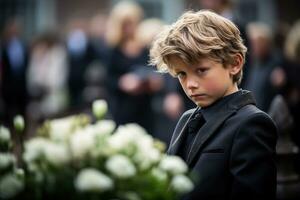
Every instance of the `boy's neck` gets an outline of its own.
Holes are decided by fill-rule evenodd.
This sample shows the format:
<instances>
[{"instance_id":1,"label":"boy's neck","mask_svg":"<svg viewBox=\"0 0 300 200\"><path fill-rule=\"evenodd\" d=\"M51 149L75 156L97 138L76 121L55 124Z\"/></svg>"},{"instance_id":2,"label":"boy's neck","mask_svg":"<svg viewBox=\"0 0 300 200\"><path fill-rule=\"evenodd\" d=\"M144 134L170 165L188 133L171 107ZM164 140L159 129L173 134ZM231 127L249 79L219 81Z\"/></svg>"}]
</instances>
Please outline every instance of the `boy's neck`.
<instances>
[{"instance_id":1,"label":"boy's neck","mask_svg":"<svg viewBox=\"0 0 300 200\"><path fill-rule=\"evenodd\" d=\"M239 90L237 85L235 82L232 87L225 93L223 97L227 96L236 92Z\"/></svg>"}]
</instances>

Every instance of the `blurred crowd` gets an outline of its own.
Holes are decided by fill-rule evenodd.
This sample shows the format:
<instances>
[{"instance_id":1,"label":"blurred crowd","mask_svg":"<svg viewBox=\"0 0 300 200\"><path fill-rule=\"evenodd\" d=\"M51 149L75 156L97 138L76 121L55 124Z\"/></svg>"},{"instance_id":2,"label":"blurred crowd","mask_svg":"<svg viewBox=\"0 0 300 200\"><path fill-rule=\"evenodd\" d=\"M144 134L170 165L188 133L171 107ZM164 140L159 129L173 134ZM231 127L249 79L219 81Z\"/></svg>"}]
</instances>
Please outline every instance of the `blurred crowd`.
<instances>
[{"instance_id":1,"label":"blurred crowd","mask_svg":"<svg viewBox=\"0 0 300 200\"><path fill-rule=\"evenodd\" d=\"M148 53L152 40L163 28L166 24L160 19L144 18L144 12L141 6L136 3L127 1L120 1L110 10L109 14L100 13L89 19L81 18L72 19L65 27L67 31L63 32L59 30L48 32L33 36L30 41L23 41L21 24L15 19L7 21L1 38L0 77L0 122L11 127L13 117L17 114L23 115L28 125L28 132L47 118L53 118L86 111L94 99L106 99L109 105L110 112L108 118L114 119L118 125L126 123L135 122L141 125L150 133L168 144L173 130L180 115L187 109L194 107L193 103L186 98L177 80L169 75L157 73L154 68L148 65ZM228 0L200 0L200 7L213 10L223 16L230 19L238 25L248 48L247 60L244 69L244 77L241 84L241 88L253 91L258 107L266 112L276 110L278 105L273 100L280 94L286 107L286 112L292 120L289 130L295 143L300 146L299 104L300 92L300 81L298 77L300 73L300 20L291 27L281 27L275 30L271 29L268 25L261 22L252 22L243 26L234 15L233 6Z\"/></svg>"}]
</instances>

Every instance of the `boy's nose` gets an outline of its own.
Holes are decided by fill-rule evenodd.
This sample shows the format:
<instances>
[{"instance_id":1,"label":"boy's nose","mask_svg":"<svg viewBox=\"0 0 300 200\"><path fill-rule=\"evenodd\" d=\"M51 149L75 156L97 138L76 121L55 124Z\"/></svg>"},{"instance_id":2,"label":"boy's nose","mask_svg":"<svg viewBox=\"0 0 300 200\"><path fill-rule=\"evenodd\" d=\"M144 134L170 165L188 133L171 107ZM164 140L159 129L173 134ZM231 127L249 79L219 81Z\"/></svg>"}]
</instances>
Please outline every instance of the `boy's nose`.
<instances>
[{"instance_id":1,"label":"boy's nose","mask_svg":"<svg viewBox=\"0 0 300 200\"><path fill-rule=\"evenodd\" d=\"M190 89L197 88L199 85L197 81L197 80L194 79L196 78L190 78L186 80L188 81L187 82L186 85L188 89Z\"/></svg>"}]
</instances>

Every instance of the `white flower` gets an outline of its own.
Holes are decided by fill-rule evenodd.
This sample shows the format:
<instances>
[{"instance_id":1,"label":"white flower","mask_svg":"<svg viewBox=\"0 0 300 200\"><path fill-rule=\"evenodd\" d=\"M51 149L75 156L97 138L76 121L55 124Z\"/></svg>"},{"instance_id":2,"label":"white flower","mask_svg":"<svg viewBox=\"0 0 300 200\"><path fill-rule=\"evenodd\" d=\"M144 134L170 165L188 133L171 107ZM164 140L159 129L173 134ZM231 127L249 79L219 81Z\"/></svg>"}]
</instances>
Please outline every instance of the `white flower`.
<instances>
[{"instance_id":1,"label":"white flower","mask_svg":"<svg viewBox=\"0 0 300 200\"><path fill-rule=\"evenodd\" d=\"M97 119L101 119L107 112L108 108L107 102L104 100L97 100L93 102L92 107L93 114L95 115Z\"/></svg>"},{"instance_id":2,"label":"white flower","mask_svg":"<svg viewBox=\"0 0 300 200\"><path fill-rule=\"evenodd\" d=\"M44 149L47 144L48 144L48 140L44 138L40 137L37 137L30 140L25 143L25 151L23 155L25 162L30 163L35 161L41 158L44 154Z\"/></svg>"},{"instance_id":3,"label":"white flower","mask_svg":"<svg viewBox=\"0 0 300 200\"><path fill-rule=\"evenodd\" d=\"M9 139L11 139L9 130L5 127L4 126L0 126L0 142L7 143L11 140Z\"/></svg>"},{"instance_id":4,"label":"white flower","mask_svg":"<svg viewBox=\"0 0 300 200\"><path fill-rule=\"evenodd\" d=\"M115 152L121 152L127 155L133 155L133 161L138 165L140 169L144 170L148 168L153 164L158 162L160 160L161 154L158 149L154 147L154 141L152 137L146 133L145 129L140 126L136 124L125 124L127 125L120 126L112 136L108 140L109 147L115 150Z\"/></svg>"},{"instance_id":5,"label":"white flower","mask_svg":"<svg viewBox=\"0 0 300 200\"><path fill-rule=\"evenodd\" d=\"M99 121L95 124L93 126L95 131L95 135L106 135L111 134L114 130L116 126L116 123L114 121L110 120L102 120L100 121Z\"/></svg>"},{"instance_id":6,"label":"white flower","mask_svg":"<svg viewBox=\"0 0 300 200\"><path fill-rule=\"evenodd\" d=\"M24 119L21 115L17 115L16 118L15 116L13 121L15 129L19 132L22 132L24 130L25 124Z\"/></svg>"},{"instance_id":7,"label":"white flower","mask_svg":"<svg viewBox=\"0 0 300 200\"><path fill-rule=\"evenodd\" d=\"M108 156L112 155L115 151L109 146L108 141L116 126L115 122L114 122L110 120L102 120L93 125L90 125L88 128L93 136L95 145L91 150L91 156L94 158L98 158L104 156Z\"/></svg>"},{"instance_id":8,"label":"white flower","mask_svg":"<svg viewBox=\"0 0 300 200\"><path fill-rule=\"evenodd\" d=\"M74 130L75 117L68 117L66 118L52 120L50 121L50 125L49 136L51 140L58 141L67 141L70 136L70 135Z\"/></svg>"},{"instance_id":9,"label":"white flower","mask_svg":"<svg viewBox=\"0 0 300 200\"><path fill-rule=\"evenodd\" d=\"M142 200L139 195L135 192L131 191L127 191L129 192L124 192L120 195L123 197L125 198L123 199L134 200Z\"/></svg>"},{"instance_id":10,"label":"white flower","mask_svg":"<svg viewBox=\"0 0 300 200\"><path fill-rule=\"evenodd\" d=\"M136 163L137 161L137 163L140 168L140 169L144 170L150 167L154 164L160 161L161 155L160 151L153 147L151 148L144 148L139 151L135 154L133 158Z\"/></svg>"},{"instance_id":11,"label":"white flower","mask_svg":"<svg viewBox=\"0 0 300 200\"><path fill-rule=\"evenodd\" d=\"M152 175L157 179L161 181L166 181L168 177L166 172L158 168L153 168L151 172Z\"/></svg>"},{"instance_id":12,"label":"white flower","mask_svg":"<svg viewBox=\"0 0 300 200\"><path fill-rule=\"evenodd\" d=\"M161 161L159 165L159 166L161 169L166 171L174 175L179 174L186 173L188 169L187 165L185 163L180 157L176 156L165 156Z\"/></svg>"},{"instance_id":13,"label":"white flower","mask_svg":"<svg viewBox=\"0 0 300 200\"><path fill-rule=\"evenodd\" d=\"M24 185L23 181L18 178L15 174L8 174L1 178L0 183L0 199L9 199L15 196L20 192L21 192L24 186Z\"/></svg>"},{"instance_id":14,"label":"white flower","mask_svg":"<svg viewBox=\"0 0 300 200\"><path fill-rule=\"evenodd\" d=\"M106 169L115 176L122 179L124 178L128 178L134 176L136 173L136 169L132 162L125 156L123 155L115 155L108 159L105 165Z\"/></svg>"},{"instance_id":15,"label":"white flower","mask_svg":"<svg viewBox=\"0 0 300 200\"><path fill-rule=\"evenodd\" d=\"M114 134L110 137L109 142L110 146L115 149L118 150L126 149L129 145L143 146L145 144L151 142L150 136L149 138L146 132L143 128L136 124L125 124L127 125L119 126L118 128Z\"/></svg>"},{"instance_id":16,"label":"white flower","mask_svg":"<svg viewBox=\"0 0 300 200\"><path fill-rule=\"evenodd\" d=\"M70 161L70 155L68 150L66 146L62 144L57 144L52 142L45 145L45 149L44 151L46 159L48 162L55 166L62 166Z\"/></svg>"},{"instance_id":17,"label":"white flower","mask_svg":"<svg viewBox=\"0 0 300 200\"><path fill-rule=\"evenodd\" d=\"M85 192L100 192L109 190L113 188L113 183L112 179L107 176L101 172L95 169L89 168L81 170L77 177L75 181L75 187L78 191Z\"/></svg>"},{"instance_id":18,"label":"white flower","mask_svg":"<svg viewBox=\"0 0 300 200\"><path fill-rule=\"evenodd\" d=\"M53 141L38 137L34 138L29 141L25 143L25 151L23 155L24 160L30 165L33 161L34 162L43 158L45 158L47 162L55 166L60 166L65 164L69 162L70 160L70 154L66 146L63 144L54 143ZM36 167L33 165L31 165L32 168Z\"/></svg>"},{"instance_id":19,"label":"white flower","mask_svg":"<svg viewBox=\"0 0 300 200\"><path fill-rule=\"evenodd\" d=\"M15 170L15 173L16 177L20 179L20 180L24 180L25 176L24 170L21 168L19 168Z\"/></svg>"},{"instance_id":20,"label":"white flower","mask_svg":"<svg viewBox=\"0 0 300 200\"><path fill-rule=\"evenodd\" d=\"M194 185L190 180L190 179L185 176L180 174L181 175L178 175L174 176L171 182L171 187L177 192L181 194L189 192L194 189Z\"/></svg>"},{"instance_id":21,"label":"white flower","mask_svg":"<svg viewBox=\"0 0 300 200\"><path fill-rule=\"evenodd\" d=\"M70 146L72 154L76 159L78 159L82 158L86 155L92 150L95 143L94 139L94 135L91 132L92 130L88 128L84 129L79 130L71 136L70 142Z\"/></svg>"},{"instance_id":22,"label":"white flower","mask_svg":"<svg viewBox=\"0 0 300 200\"><path fill-rule=\"evenodd\" d=\"M2 169L6 169L10 166L12 166L16 163L16 159L14 155L9 153L0 153L0 172Z\"/></svg>"}]
</instances>

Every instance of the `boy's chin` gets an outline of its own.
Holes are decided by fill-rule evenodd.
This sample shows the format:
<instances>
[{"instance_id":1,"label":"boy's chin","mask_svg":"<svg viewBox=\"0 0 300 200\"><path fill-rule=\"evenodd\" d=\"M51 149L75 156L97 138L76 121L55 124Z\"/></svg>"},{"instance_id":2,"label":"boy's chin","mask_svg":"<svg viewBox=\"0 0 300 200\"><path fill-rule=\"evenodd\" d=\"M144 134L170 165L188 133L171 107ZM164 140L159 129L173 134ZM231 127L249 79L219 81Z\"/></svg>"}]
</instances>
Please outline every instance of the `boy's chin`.
<instances>
[{"instance_id":1,"label":"boy's chin","mask_svg":"<svg viewBox=\"0 0 300 200\"><path fill-rule=\"evenodd\" d=\"M209 106L205 104L203 104L205 103L194 102L197 106L203 108Z\"/></svg>"},{"instance_id":2,"label":"boy's chin","mask_svg":"<svg viewBox=\"0 0 300 200\"><path fill-rule=\"evenodd\" d=\"M199 107L204 108L209 106L213 104L215 102L193 102Z\"/></svg>"}]
</instances>

